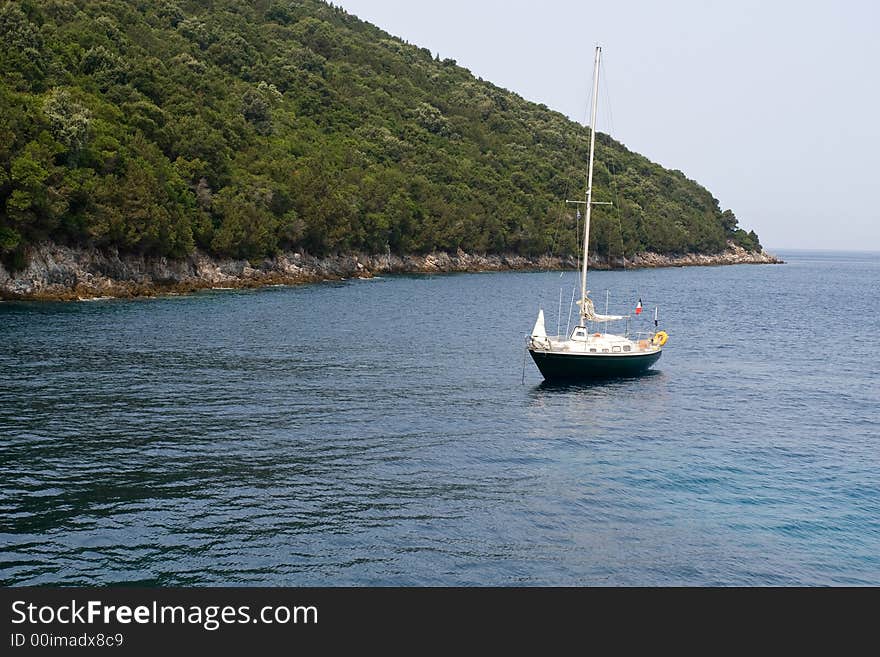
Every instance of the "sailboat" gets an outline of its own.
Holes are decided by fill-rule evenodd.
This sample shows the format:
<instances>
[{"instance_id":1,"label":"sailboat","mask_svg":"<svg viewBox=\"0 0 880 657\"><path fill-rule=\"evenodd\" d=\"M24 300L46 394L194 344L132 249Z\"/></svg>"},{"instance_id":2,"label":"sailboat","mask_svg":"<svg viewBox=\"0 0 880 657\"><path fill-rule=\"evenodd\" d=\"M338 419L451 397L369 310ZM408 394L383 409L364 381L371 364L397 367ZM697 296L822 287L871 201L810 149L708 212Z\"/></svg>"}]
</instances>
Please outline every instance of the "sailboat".
<instances>
[{"instance_id":1,"label":"sailboat","mask_svg":"<svg viewBox=\"0 0 880 657\"><path fill-rule=\"evenodd\" d=\"M597 314L587 288L588 257L593 178L599 74L601 47L596 46L590 126L590 150L585 200L576 202L585 206L583 257L579 305L579 321L569 335L548 336L546 332L543 309L539 310L538 317L527 343L528 351L544 378L548 382L590 380L603 378L636 376L645 372L660 358L663 346L669 338L667 332L658 330L658 316L656 308L654 315L654 331L630 335L628 315ZM614 322L627 322L623 334L612 333L610 329Z\"/></svg>"}]
</instances>

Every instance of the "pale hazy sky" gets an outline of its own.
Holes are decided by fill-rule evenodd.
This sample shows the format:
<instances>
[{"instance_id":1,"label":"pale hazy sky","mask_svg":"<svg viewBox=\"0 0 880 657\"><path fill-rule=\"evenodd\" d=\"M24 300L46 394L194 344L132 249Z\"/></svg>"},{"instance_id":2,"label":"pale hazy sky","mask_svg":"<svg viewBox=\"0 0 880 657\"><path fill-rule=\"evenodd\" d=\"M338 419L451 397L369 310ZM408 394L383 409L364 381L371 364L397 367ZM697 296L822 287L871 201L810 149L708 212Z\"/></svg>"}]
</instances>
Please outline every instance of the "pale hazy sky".
<instances>
[{"instance_id":1,"label":"pale hazy sky","mask_svg":"<svg viewBox=\"0 0 880 657\"><path fill-rule=\"evenodd\" d=\"M598 128L663 166L680 170L709 189L725 208L733 209L743 227L756 230L766 248L880 249L880 2L849 0L827 1L690 0L578 2L574 0L434 0L334 0L346 10L411 43L456 60L475 75L585 122L594 43L602 43L604 68Z\"/></svg>"}]
</instances>

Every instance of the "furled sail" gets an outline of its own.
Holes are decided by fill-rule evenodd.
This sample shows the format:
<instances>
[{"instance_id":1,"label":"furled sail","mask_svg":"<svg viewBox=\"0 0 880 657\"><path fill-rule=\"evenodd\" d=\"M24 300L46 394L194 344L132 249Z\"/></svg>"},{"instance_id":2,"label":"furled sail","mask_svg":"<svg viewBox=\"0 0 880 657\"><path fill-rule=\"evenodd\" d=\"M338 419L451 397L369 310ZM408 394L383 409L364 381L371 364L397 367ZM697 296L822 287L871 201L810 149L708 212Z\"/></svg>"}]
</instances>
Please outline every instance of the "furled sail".
<instances>
[{"instance_id":1,"label":"furled sail","mask_svg":"<svg viewBox=\"0 0 880 657\"><path fill-rule=\"evenodd\" d=\"M614 315L609 315L597 314L595 311L593 301L588 297L585 298L576 302L581 308L581 315L584 320L595 322L607 322L625 319L628 316Z\"/></svg>"}]
</instances>

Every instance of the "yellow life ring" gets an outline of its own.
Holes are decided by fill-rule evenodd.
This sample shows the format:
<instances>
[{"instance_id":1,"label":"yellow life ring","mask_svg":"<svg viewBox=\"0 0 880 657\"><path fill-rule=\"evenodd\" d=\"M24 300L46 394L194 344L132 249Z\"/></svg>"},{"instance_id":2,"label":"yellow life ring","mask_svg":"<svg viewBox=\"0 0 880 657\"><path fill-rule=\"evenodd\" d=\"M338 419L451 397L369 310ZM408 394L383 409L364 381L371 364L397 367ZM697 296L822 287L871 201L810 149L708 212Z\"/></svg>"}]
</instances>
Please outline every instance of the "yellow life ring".
<instances>
[{"instance_id":1,"label":"yellow life ring","mask_svg":"<svg viewBox=\"0 0 880 657\"><path fill-rule=\"evenodd\" d=\"M660 331L655 333L651 341L657 346L663 346L667 342L669 335L664 331Z\"/></svg>"}]
</instances>

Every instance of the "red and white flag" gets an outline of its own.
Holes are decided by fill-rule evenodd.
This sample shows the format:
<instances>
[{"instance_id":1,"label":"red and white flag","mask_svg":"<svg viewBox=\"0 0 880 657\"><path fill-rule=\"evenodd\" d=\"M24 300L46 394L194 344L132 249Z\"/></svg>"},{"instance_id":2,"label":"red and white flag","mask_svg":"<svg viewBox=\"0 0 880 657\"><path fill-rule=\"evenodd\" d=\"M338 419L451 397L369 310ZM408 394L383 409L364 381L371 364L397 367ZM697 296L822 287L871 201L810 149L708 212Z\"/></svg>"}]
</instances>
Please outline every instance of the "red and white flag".
<instances>
[{"instance_id":1,"label":"red and white flag","mask_svg":"<svg viewBox=\"0 0 880 657\"><path fill-rule=\"evenodd\" d=\"M642 302L640 298L635 309L635 314L637 315L641 314L642 310Z\"/></svg>"}]
</instances>

